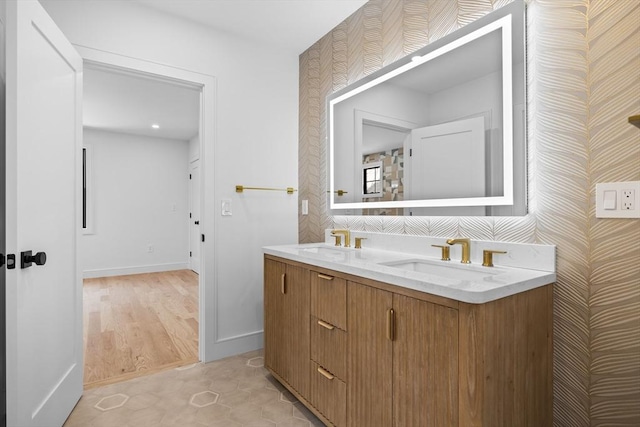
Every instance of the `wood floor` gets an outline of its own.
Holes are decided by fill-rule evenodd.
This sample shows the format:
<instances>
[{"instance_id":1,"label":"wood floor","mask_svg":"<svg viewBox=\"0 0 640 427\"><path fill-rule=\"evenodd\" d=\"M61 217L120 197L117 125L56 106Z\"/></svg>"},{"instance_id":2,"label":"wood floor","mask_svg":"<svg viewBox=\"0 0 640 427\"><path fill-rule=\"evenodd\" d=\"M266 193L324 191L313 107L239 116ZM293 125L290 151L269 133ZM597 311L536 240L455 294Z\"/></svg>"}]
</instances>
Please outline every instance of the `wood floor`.
<instances>
[{"instance_id":1,"label":"wood floor","mask_svg":"<svg viewBox=\"0 0 640 427\"><path fill-rule=\"evenodd\" d=\"M198 362L198 275L189 270L89 279L84 279L84 388L90 388L120 381L174 367Z\"/></svg>"}]
</instances>

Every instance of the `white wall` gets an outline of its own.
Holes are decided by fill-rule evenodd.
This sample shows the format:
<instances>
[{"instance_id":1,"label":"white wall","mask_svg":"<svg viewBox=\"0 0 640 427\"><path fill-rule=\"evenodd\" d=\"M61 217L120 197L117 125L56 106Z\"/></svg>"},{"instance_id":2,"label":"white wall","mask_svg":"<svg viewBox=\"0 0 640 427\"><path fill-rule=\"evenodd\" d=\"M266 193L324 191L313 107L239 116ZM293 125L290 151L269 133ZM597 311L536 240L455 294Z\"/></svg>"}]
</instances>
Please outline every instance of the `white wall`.
<instances>
[{"instance_id":1,"label":"white wall","mask_svg":"<svg viewBox=\"0 0 640 427\"><path fill-rule=\"evenodd\" d=\"M199 135L197 135L191 139L188 143L189 149L189 162L192 162L200 158L200 140Z\"/></svg>"},{"instance_id":2,"label":"white wall","mask_svg":"<svg viewBox=\"0 0 640 427\"><path fill-rule=\"evenodd\" d=\"M91 186L93 210L90 215L93 234L85 234L82 239L81 258L83 265L84 277L97 277L188 268L188 164L189 146L187 142L100 131L84 128L84 144L88 147L91 158Z\"/></svg>"},{"instance_id":3,"label":"white wall","mask_svg":"<svg viewBox=\"0 0 640 427\"><path fill-rule=\"evenodd\" d=\"M216 235L206 235L208 245L214 239L215 251L207 251L203 262L207 269L205 286L215 312L208 328L214 328L215 342L207 342L207 360L262 347L263 301L262 246L297 242L297 194L247 192L243 194L235 193L235 184L251 186L297 187L298 153L298 56L258 45L146 8L132 2L43 0L42 4L73 44L210 75L216 78L216 111L207 111L208 118L215 120L215 145L204 149L213 154L214 164L205 164L205 174L215 174L215 186L203 188L203 206L211 206L200 222L209 230L217 230ZM233 202L233 216L220 217L220 203L224 198Z\"/></svg>"}]
</instances>

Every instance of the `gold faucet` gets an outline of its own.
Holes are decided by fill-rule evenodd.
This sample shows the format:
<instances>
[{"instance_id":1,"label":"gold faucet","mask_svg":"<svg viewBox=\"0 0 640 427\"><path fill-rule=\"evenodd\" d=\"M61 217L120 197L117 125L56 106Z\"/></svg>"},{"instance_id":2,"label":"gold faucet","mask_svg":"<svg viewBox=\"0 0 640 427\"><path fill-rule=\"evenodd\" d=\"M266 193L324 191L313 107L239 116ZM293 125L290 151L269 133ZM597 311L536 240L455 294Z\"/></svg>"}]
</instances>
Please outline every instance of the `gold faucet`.
<instances>
[{"instance_id":1,"label":"gold faucet","mask_svg":"<svg viewBox=\"0 0 640 427\"><path fill-rule=\"evenodd\" d=\"M344 229L342 230L332 230L332 235L337 235L339 234L344 235L345 239L344 247L350 247L350 232L348 229Z\"/></svg>"},{"instance_id":2,"label":"gold faucet","mask_svg":"<svg viewBox=\"0 0 640 427\"><path fill-rule=\"evenodd\" d=\"M450 245L461 244L462 248L462 256L461 263L467 264L471 263L470 258L470 245L471 243L469 238L460 238L456 239L449 239L445 242Z\"/></svg>"}]
</instances>

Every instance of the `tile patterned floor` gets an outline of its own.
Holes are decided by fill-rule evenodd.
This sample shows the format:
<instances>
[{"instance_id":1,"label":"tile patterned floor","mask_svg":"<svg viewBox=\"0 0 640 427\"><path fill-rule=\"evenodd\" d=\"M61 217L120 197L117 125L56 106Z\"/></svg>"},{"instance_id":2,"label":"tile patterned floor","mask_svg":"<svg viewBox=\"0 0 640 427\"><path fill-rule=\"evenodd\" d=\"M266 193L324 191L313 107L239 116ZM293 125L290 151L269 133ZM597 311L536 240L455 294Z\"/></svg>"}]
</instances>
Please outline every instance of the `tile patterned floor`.
<instances>
[{"instance_id":1,"label":"tile patterned floor","mask_svg":"<svg viewBox=\"0 0 640 427\"><path fill-rule=\"evenodd\" d=\"M199 363L103 387L87 390L63 427L202 427L209 426L232 427L318 427L324 425L270 375L263 365L262 351L256 351L205 364Z\"/></svg>"}]
</instances>

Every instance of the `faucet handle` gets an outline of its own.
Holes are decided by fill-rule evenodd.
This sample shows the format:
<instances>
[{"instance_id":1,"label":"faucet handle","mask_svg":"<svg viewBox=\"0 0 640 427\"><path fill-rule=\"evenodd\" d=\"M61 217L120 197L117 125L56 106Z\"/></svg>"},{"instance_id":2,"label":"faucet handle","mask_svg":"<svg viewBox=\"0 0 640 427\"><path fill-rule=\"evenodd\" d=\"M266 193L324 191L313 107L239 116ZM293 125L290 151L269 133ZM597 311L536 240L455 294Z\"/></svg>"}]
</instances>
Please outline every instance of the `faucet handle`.
<instances>
[{"instance_id":1,"label":"faucet handle","mask_svg":"<svg viewBox=\"0 0 640 427\"><path fill-rule=\"evenodd\" d=\"M332 233L331 236L335 238L335 246L341 246L341 235L335 234Z\"/></svg>"},{"instance_id":2,"label":"faucet handle","mask_svg":"<svg viewBox=\"0 0 640 427\"><path fill-rule=\"evenodd\" d=\"M493 254L504 254L508 253L506 251L496 250L490 250L487 249L483 250L483 261L482 266L489 267L493 267Z\"/></svg>"},{"instance_id":3,"label":"faucet handle","mask_svg":"<svg viewBox=\"0 0 640 427\"><path fill-rule=\"evenodd\" d=\"M362 247L362 240L366 240L366 238L364 237L355 237L355 249L361 249Z\"/></svg>"},{"instance_id":4,"label":"faucet handle","mask_svg":"<svg viewBox=\"0 0 640 427\"><path fill-rule=\"evenodd\" d=\"M444 261L450 261L450 246L446 245L430 245L433 247L441 248L441 260Z\"/></svg>"}]
</instances>

